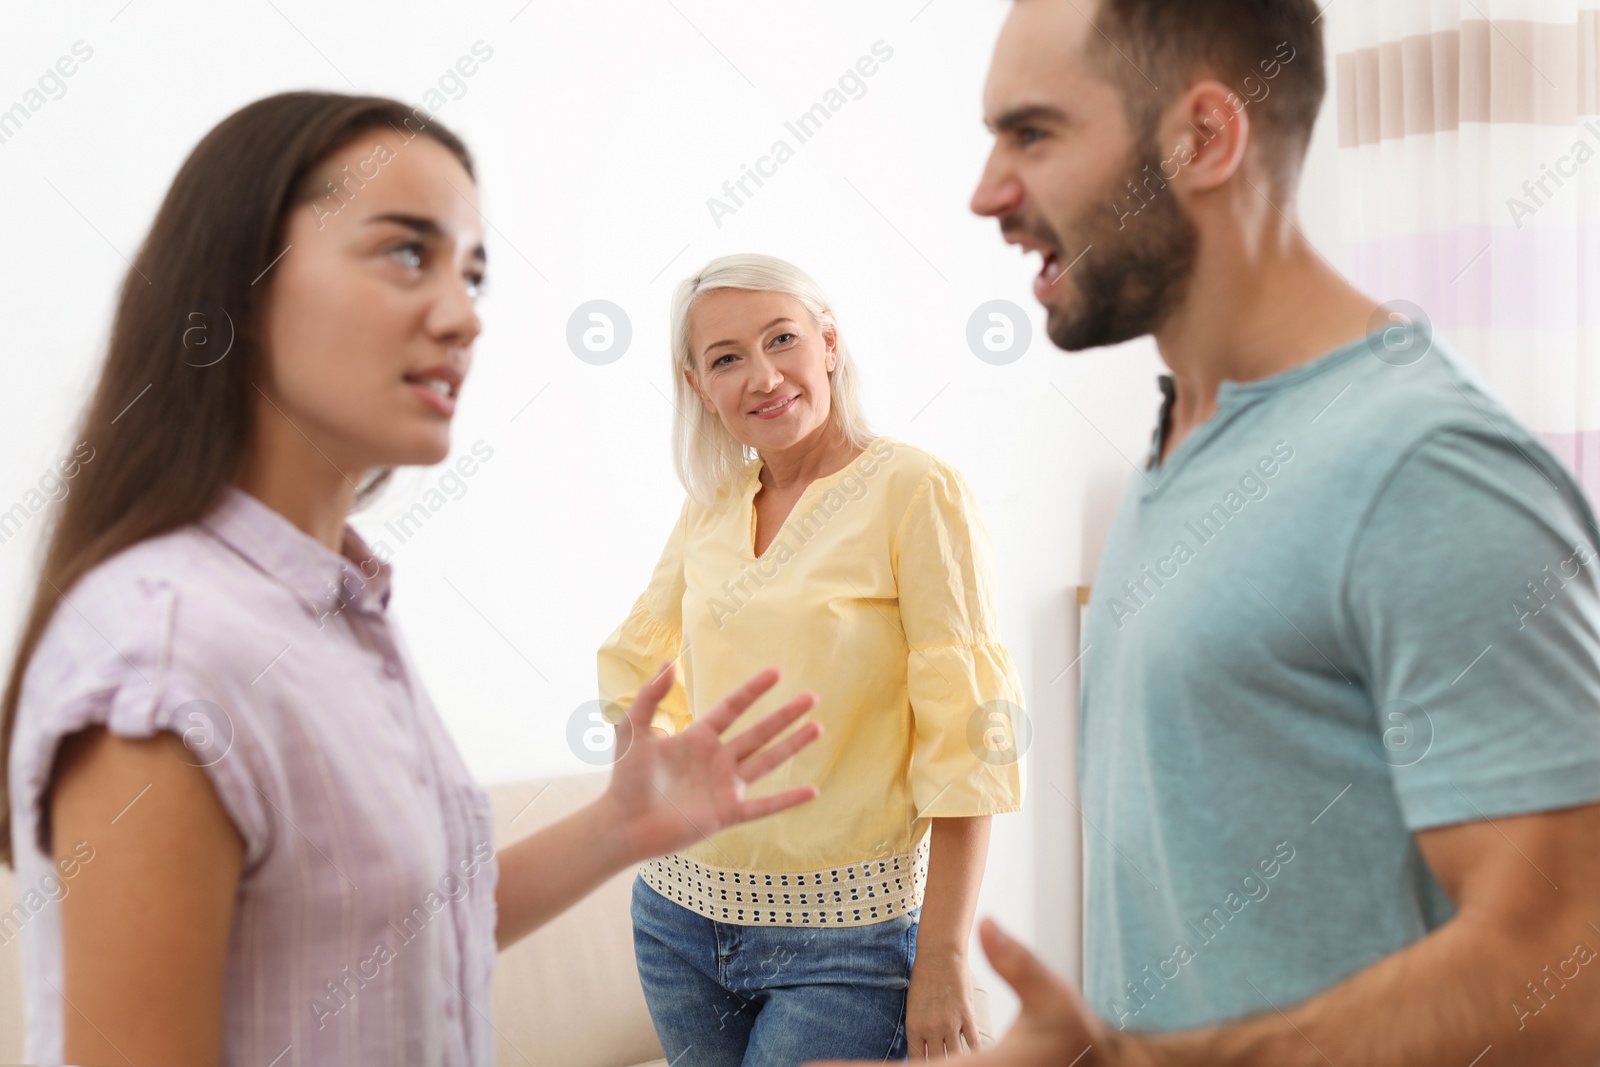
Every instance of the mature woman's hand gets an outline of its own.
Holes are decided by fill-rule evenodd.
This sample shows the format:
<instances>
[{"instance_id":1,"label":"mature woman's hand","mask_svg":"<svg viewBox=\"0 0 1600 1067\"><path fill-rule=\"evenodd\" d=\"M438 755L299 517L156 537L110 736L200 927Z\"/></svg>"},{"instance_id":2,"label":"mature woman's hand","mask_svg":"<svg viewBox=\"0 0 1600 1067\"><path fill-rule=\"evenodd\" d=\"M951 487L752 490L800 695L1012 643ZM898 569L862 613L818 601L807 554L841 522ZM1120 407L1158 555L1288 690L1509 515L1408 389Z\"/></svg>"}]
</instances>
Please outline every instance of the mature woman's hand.
<instances>
[{"instance_id":1,"label":"mature woman's hand","mask_svg":"<svg viewBox=\"0 0 1600 1067\"><path fill-rule=\"evenodd\" d=\"M770 668L756 675L681 732L669 737L649 727L659 702L671 688L674 669L669 662L655 678L640 689L617 733L618 758L603 803L609 805L635 862L672 852L734 825L780 812L815 798L820 791L813 784L754 799L744 799L745 787L765 776L822 735L822 725L814 721L801 726L775 745L766 745L816 704L816 694L806 691L727 742L720 737L734 721L779 680L780 672Z\"/></svg>"},{"instance_id":2,"label":"mature woman's hand","mask_svg":"<svg viewBox=\"0 0 1600 1067\"><path fill-rule=\"evenodd\" d=\"M971 995L972 981L964 954L925 952L919 948L910 978L905 1013L905 1032L910 1060L955 1058L978 1046L976 1016Z\"/></svg>"},{"instance_id":3,"label":"mature woman's hand","mask_svg":"<svg viewBox=\"0 0 1600 1067\"><path fill-rule=\"evenodd\" d=\"M962 1059L968 1067L1100 1067L1113 1064L1129 1065L1144 1062L1134 1057L1137 1051L1092 1015L1069 985L1051 971L1023 945L1005 933L992 920L984 919L979 925L980 940L990 964L1018 994L1022 1008L1015 1024L995 1047ZM846 1061L814 1061L803 1067L851 1067ZM912 1054L912 1063L922 1058Z\"/></svg>"}]
</instances>

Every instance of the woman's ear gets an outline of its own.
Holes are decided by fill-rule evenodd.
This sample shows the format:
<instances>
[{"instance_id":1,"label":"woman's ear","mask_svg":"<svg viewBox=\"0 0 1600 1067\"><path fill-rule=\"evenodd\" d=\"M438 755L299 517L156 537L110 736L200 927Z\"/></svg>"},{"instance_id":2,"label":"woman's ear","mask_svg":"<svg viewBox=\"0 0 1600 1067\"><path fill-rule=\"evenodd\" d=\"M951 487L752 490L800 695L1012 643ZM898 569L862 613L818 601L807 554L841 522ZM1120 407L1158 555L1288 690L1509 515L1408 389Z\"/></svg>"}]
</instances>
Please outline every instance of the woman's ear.
<instances>
[{"instance_id":1,"label":"woman's ear","mask_svg":"<svg viewBox=\"0 0 1600 1067\"><path fill-rule=\"evenodd\" d=\"M716 409L714 405L700 388L692 371L685 368L682 373L686 382L700 399L707 411L715 414Z\"/></svg>"}]
</instances>

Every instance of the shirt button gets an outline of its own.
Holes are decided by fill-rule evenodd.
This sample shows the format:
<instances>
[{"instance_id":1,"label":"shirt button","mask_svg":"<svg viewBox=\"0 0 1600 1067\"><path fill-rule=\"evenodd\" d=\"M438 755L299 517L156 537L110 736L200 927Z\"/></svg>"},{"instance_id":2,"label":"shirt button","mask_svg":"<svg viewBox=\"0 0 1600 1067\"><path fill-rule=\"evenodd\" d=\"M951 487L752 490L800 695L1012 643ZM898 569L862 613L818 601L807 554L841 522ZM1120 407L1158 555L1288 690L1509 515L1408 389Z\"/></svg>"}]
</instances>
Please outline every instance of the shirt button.
<instances>
[{"instance_id":1,"label":"shirt button","mask_svg":"<svg viewBox=\"0 0 1600 1067\"><path fill-rule=\"evenodd\" d=\"M385 659L383 669L384 674L390 678L396 678L400 676L401 672L400 664L396 661L391 659Z\"/></svg>"},{"instance_id":2,"label":"shirt button","mask_svg":"<svg viewBox=\"0 0 1600 1067\"><path fill-rule=\"evenodd\" d=\"M444 1008L445 1014L448 1018L455 1018L457 1010L455 1001L453 998L446 1001Z\"/></svg>"}]
</instances>

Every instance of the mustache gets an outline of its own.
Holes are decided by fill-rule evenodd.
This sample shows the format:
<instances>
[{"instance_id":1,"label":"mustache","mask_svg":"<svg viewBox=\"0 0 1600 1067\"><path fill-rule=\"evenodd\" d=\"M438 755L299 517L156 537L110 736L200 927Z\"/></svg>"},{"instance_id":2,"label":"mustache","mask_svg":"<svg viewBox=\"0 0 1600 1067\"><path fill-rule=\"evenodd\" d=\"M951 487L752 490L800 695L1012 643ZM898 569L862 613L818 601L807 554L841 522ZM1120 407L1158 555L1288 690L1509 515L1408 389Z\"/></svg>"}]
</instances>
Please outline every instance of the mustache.
<instances>
[{"instance_id":1,"label":"mustache","mask_svg":"<svg viewBox=\"0 0 1600 1067\"><path fill-rule=\"evenodd\" d=\"M1021 236L1033 238L1037 243L1046 244L1059 251L1064 247L1058 236L1046 225L1026 220L1017 215L1007 215L1000 220L1000 227L1003 237L1010 238Z\"/></svg>"}]
</instances>

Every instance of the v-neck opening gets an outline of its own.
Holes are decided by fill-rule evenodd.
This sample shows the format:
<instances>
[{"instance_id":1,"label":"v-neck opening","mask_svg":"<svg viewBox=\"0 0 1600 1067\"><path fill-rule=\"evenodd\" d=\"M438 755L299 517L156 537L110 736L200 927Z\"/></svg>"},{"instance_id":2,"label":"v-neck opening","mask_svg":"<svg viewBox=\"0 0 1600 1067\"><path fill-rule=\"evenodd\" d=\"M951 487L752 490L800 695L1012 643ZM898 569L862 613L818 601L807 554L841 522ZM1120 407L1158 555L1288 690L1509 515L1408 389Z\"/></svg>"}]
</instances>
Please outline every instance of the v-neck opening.
<instances>
[{"instance_id":1,"label":"v-neck opening","mask_svg":"<svg viewBox=\"0 0 1600 1067\"><path fill-rule=\"evenodd\" d=\"M814 479L802 490L764 551L758 554L755 550L757 535L757 515L753 500L761 488L759 476L765 462L758 457L752 467L743 502L743 506L748 515L748 534L745 544L746 554L756 563L764 562L767 555L782 538L801 502L814 492L825 491L849 474L862 460L877 442L891 440L883 435L878 435L842 468L832 473Z\"/></svg>"},{"instance_id":2,"label":"v-neck opening","mask_svg":"<svg viewBox=\"0 0 1600 1067\"><path fill-rule=\"evenodd\" d=\"M1208 441L1220 433L1248 404L1224 403L1220 395L1216 412L1194 428L1161 459L1160 454L1166 439L1170 436L1171 410L1175 402L1175 386L1170 376L1161 375L1160 383L1165 397L1146 468L1141 473L1149 484L1142 497L1148 500L1160 495L1196 454L1204 448Z\"/></svg>"},{"instance_id":3,"label":"v-neck opening","mask_svg":"<svg viewBox=\"0 0 1600 1067\"><path fill-rule=\"evenodd\" d=\"M1158 381L1164 397L1146 466L1140 473L1153 484L1146 489L1142 498L1148 500L1160 495L1193 457L1235 417L1259 401L1281 394L1352 359L1364 348L1370 348L1373 337L1382 331L1374 331L1302 363L1261 378L1244 381L1224 379L1219 383L1215 413L1196 427L1161 460L1160 455L1165 440L1170 434L1170 415L1176 396L1175 382L1170 374L1158 375Z\"/></svg>"}]
</instances>

